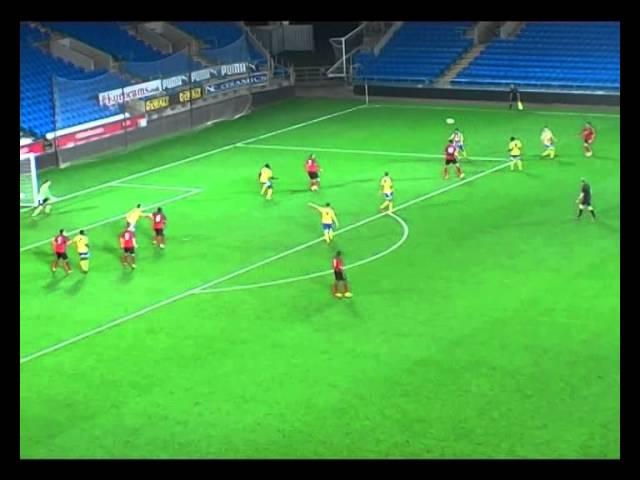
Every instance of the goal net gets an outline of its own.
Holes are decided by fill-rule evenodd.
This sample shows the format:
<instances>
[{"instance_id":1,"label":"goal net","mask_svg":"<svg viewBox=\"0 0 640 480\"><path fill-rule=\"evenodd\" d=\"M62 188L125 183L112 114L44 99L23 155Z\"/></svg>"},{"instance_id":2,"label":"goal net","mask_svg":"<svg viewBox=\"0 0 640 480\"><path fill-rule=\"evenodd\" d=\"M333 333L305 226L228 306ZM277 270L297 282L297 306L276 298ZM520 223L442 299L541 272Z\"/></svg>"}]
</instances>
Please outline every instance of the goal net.
<instances>
[{"instance_id":1,"label":"goal net","mask_svg":"<svg viewBox=\"0 0 640 480\"><path fill-rule=\"evenodd\" d=\"M365 37L365 22L353 31L344 37L338 38L331 38L330 42L336 58L336 62L327 72L327 77L340 77L349 80L351 77L351 72L353 61L353 55L362 49Z\"/></svg>"},{"instance_id":2,"label":"goal net","mask_svg":"<svg viewBox=\"0 0 640 480\"><path fill-rule=\"evenodd\" d=\"M33 206L37 204L37 200L38 184L35 157L32 153L24 156L20 156L20 207Z\"/></svg>"},{"instance_id":3,"label":"goal net","mask_svg":"<svg viewBox=\"0 0 640 480\"><path fill-rule=\"evenodd\" d=\"M255 92L267 88L270 78L267 61L258 59L245 34L238 39L230 44L214 47L202 45L195 49L184 49L156 62L122 61L119 65L119 73L112 72L90 78L70 79L54 77L53 90L56 133L55 144L60 167L92 159L102 154L126 151L146 145L151 141L185 133L222 121L232 120L251 112Z\"/></svg>"}]
</instances>

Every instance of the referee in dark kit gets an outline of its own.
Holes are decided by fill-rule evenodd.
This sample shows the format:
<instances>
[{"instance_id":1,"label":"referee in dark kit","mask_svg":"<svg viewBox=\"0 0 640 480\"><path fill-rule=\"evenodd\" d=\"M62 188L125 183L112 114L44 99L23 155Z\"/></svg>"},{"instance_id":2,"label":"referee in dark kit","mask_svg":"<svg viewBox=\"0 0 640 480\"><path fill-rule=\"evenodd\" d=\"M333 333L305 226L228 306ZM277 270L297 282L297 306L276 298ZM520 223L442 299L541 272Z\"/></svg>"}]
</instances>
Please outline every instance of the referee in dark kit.
<instances>
[{"instance_id":1,"label":"referee in dark kit","mask_svg":"<svg viewBox=\"0 0 640 480\"><path fill-rule=\"evenodd\" d=\"M578 198L576 202L578 206L577 218L579 219L582 215L585 208L588 209L592 216L592 220L596 220L596 214L591 204L592 200L592 191L590 186L587 182L586 179L582 178L581 183L580 193Z\"/></svg>"},{"instance_id":2,"label":"referee in dark kit","mask_svg":"<svg viewBox=\"0 0 640 480\"><path fill-rule=\"evenodd\" d=\"M513 84L511 84L509 92L509 108L511 111L514 103L515 101L519 110L522 110L521 96L519 91L517 87Z\"/></svg>"}]
</instances>

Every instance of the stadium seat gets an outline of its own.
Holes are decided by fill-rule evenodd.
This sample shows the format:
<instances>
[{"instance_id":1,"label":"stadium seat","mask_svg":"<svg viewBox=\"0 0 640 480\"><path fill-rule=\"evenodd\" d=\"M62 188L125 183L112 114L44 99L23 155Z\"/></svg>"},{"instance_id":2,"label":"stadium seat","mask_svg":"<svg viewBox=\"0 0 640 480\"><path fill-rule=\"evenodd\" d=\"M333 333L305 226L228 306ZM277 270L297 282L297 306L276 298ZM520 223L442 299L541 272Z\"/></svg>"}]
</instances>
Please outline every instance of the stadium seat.
<instances>
[{"instance_id":1,"label":"stadium seat","mask_svg":"<svg viewBox=\"0 0 640 480\"><path fill-rule=\"evenodd\" d=\"M116 22L43 22L44 25L55 31L61 32L111 55L118 61L156 61L165 58L166 55L148 45L127 32Z\"/></svg>"},{"instance_id":2,"label":"stadium seat","mask_svg":"<svg viewBox=\"0 0 640 480\"><path fill-rule=\"evenodd\" d=\"M421 83L427 83L431 82L440 76L472 46L472 40L464 36L465 32L472 26L473 22L405 22L387 43L378 56L361 53L354 56L355 73L356 79L365 80L372 82L392 82L395 78L398 82Z\"/></svg>"},{"instance_id":3,"label":"stadium seat","mask_svg":"<svg viewBox=\"0 0 640 480\"><path fill-rule=\"evenodd\" d=\"M114 115L113 109L100 107L96 99L98 93L131 83L114 74L103 70L87 72L59 59L53 57L33 44L34 38L38 41L45 40L47 36L22 23L20 41L20 126L39 138L52 131ZM82 82L75 83L66 88L58 88L55 104L52 94L52 80L54 76L58 85L66 80L75 81L93 79L93 81L84 83L84 88Z\"/></svg>"},{"instance_id":4,"label":"stadium seat","mask_svg":"<svg viewBox=\"0 0 640 480\"><path fill-rule=\"evenodd\" d=\"M184 22L173 22L174 26L202 42L205 47L200 52L205 59L214 63L230 63L244 61L248 60L258 66L266 66L269 60L249 41L245 38L245 42L239 42L245 33L241 27L231 22ZM224 49L228 51L220 51L219 55L214 55L214 50Z\"/></svg>"},{"instance_id":5,"label":"stadium seat","mask_svg":"<svg viewBox=\"0 0 640 480\"><path fill-rule=\"evenodd\" d=\"M620 91L620 37L619 24L611 22L528 22L515 38L495 40L451 82L455 85L482 86L502 86L514 83L524 88L547 89L597 90Z\"/></svg>"}]
</instances>

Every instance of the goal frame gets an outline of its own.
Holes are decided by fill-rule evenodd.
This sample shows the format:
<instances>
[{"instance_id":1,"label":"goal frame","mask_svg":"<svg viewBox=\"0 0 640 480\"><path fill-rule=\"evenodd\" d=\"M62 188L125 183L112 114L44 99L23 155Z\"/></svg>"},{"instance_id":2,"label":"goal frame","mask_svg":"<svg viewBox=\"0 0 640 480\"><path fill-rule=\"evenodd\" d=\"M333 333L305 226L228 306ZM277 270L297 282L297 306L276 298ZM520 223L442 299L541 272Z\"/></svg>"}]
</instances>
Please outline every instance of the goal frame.
<instances>
[{"instance_id":1,"label":"goal frame","mask_svg":"<svg viewBox=\"0 0 640 480\"><path fill-rule=\"evenodd\" d=\"M26 199L20 198L20 207L29 207L37 205L38 185L36 162L36 157L32 152L27 154L20 154L20 162L29 161L30 167L30 171L32 195L32 199L24 198ZM23 175L22 170L19 175ZM22 190L20 193L23 194Z\"/></svg>"}]
</instances>

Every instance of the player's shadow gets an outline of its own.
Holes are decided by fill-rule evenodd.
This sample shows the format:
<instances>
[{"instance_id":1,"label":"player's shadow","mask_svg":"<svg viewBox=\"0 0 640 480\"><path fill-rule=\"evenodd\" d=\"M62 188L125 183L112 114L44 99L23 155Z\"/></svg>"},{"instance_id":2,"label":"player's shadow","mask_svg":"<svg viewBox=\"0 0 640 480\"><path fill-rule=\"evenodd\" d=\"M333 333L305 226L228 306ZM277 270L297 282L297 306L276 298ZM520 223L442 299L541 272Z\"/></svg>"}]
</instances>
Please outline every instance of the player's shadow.
<instances>
[{"instance_id":1,"label":"player's shadow","mask_svg":"<svg viewBox=\"0 0 640 480\"><path fill-rule=\"evenodd\" d=\"M321 187L321 189L326 190L345 187L345 186L349 186L359 184L368 184L372 182L376 182L378 180L375 178L366 178L368 179L364 179L352 180L353 181L339 183L331 184L328 186Z\"/></svg>"},{"instance_id":2,"label":"player's shadow","mask_svg":"<svg viewBox=\"0 0 640 480\"><path fill-rule=\"evenodd\" d=\"M301 193L310 192L310 189L306 188L308 189L293 189L283 190L283 193L295 193L293 194Z\"/></svg>"},{"instance_id":3,"label":"player's shadow","mask_svg":"<svg viewBox=\"0 0 640 480\"><path fill-rule=\"evenodd\" d=\"M121 263L121 249L117 246L110 243L102 243L96 250L103 252L107 255L113 258L113 261L118 263L122 270L121 277L122 281L131 281L133 272L132 272L130 267L123 267Z\"/></svg>"},{"instance_id":4,"label":"player's shadow","mask_svg":"<svg viewBox=\"0 0 640 480\"><path fill-rule=\"evenodd\" d=\"M51 272L51 278L47 284L43 287L45 290L52 291L56 290L64 280L66 280L68 276L65 272L59 272L55 273Z\"/></svg>"},{"instance_id":5,"label":"player's shadow","mask_svg":"<svg viewBox=\"0 0 640 480\"><path fill-rule=\"evenodd\" d=\"M22 221L27 222L27 224L29 229L36 229L40 228L40 222L38 217L34 218L29 215L30 216L26 218Z\"/></svg>"},{"instance_id":6,"label":"player's shadow","mask_svg":"<svg viewBox=\"0 0 640 480\"><path fill-rule=\"evenodd\" d=\"M77 295L82 289L86 283L87 279L86 281L88 275L81 272L79 272L80 277L76 279L76 281L66 290L67 294L72 295Z\"/></svg>"},{"instance_id":7,"label":"player's shadow","mask_svg":"<svg viewBox=\"0 0 640 480\"><path fill-rule=\"evenodd\" d=\"M136 273L130 268L132 267L126 267L122 266L121 277L121 282L131 282L133 278Z\"/></svg>"},{"instance_id":8,"label":"player's shadow","mask_svg":"<svg viewBox=\"0 0 640 480\"><path fill-rule=\"evenodd\" d=\"M393 159L393 163L397 164L400 163L406 163L419 164L423 165L425 164L429 165L437 163L442 162L442 158L428 157L414 157L403 155ZM463 166L464 162L468 162L470 160L468 159L460 161Z\"/></svg>"},{"instance_id":9,"label":"player's shadow","mask_svg":"<svg viewBox=\"0 0 640 480\"><path fill-rule=\"evenodd\" d=\"M430 208L439 207L447 207L454 204L461 204L465 203L464 201L460 200L452 200L446 201L440 200L428 204Z\"/></svg>"},{"instance_id":10,"label":"player's shadow","mask_svg":"<svg viewBox=\"0 0 640 480\"><path fill-rule=\"evenodd\" d=\"M354 180L347 182L332 184L328 186L321 186L319 190L328 190L362 183L371 183L372 181L376 181L376 179L360 179L358 180ZM312 193L308 187L303 189L287 189L282 191L286 193L303 193L307 192Z\"/></svg>"},{"instance_id":11,"label":"player's shadow","mask_svg":"<svg viewBox=\"0 0 640 480\"><path fill-rule=\"evenodd\" d=\"M104 243L99 246L97 250L105 253L117 259L120 259L120 250L117 245L110 244Z\"/></svg>"},{"instance_id":12,"label":"player's shadow","mask_svg":"<svg viewBox=\"0 0 640 480\"><path fill-rule=\"evenodd\" d=\"M347 310L351 312L352 317L358 320L364 320L357 303L351 298L347 299L343 298L342 300L343 302L347 302L347 307L346 305Z\"/></svg>"},{"instance_id":13,"label":"player's shadow","mask_svg":"<svg viewBox=\"0 0 640 480\"><path fill-rule=\"evenodd\" d=\"M556 162L558 166L567 167L576 165L576 162L574 161L568 161L559 159L555 159Z\"/></svg>"},{"instance_id":14,"label":"player's shadow","mask_svg":"<svg viewBox=\"0 0 640 480\"><path fill-rule=\"evenodd\" d=\"M46 264L50 264L54 259L55 258L53 254L49 251L47 251L43 249L37 249L31 254L33 255L41 262Z\"/></svg>"},{"instance_id":15,"label":"player's shadow","mask_svg":"<svg viewBox=\"0 0 640 480\"><path fill-rule=\"evenodd\" d=\"M443 177L440 175L433 175L429 176L415 177L406 178L402 178L402 181L418 181L429 180L440 179Z\"/></svg>"},{"instance_id":16,"label":"player's shadow","mask_svg":"<svg viewBox=\"0 0 640 480\"><path fill-rule=\"evenodd\" d=\"M96 204L95 206L89 206L83 207L79 206L75 208L67 208L61 209L56 213L61 214L73 213L75 212L82 211L95 210L99 208Z\"/></svg>"},{"instance_id":17,"label":"player's shadow","mask_svg":"<svg viewBox=\"0 0 640 480\"><path fill-rule=\"evenodd\" d=\"M598 219L594 223L600 228L602 228L611 232L618 233L619 233L620 229L619 227L609 223L606 221Z\"/></svg>"}]
</instances>

